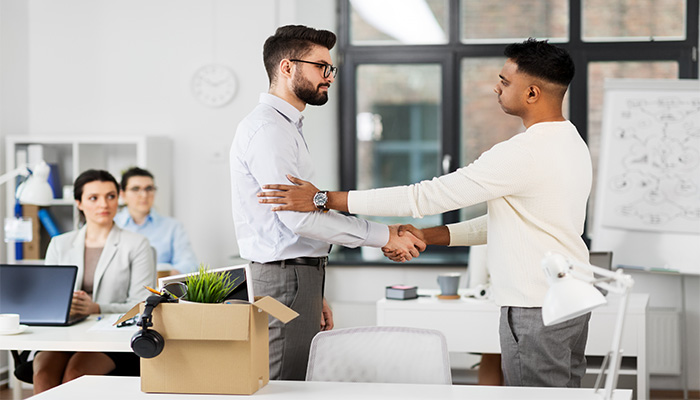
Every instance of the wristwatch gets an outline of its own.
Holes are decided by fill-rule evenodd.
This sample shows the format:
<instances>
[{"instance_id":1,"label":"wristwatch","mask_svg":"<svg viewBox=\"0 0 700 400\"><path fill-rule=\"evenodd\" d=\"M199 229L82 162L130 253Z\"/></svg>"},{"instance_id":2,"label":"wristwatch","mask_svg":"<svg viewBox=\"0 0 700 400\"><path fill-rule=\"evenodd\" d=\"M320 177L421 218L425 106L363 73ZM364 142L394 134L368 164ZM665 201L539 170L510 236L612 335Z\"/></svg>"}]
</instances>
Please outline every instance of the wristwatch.
<instances>
[{"instance_id":1,"label":"wristwatch","mask_svg":"<svg viewBox=\"0 0 700 400\"><path fill-rule=\"evenodd\" d=\"M321 211L329 211L326 207L328 200L328 198L327 191L319 191L314 195L313 200L314 205Z\"/></svg>"}]
</instances>

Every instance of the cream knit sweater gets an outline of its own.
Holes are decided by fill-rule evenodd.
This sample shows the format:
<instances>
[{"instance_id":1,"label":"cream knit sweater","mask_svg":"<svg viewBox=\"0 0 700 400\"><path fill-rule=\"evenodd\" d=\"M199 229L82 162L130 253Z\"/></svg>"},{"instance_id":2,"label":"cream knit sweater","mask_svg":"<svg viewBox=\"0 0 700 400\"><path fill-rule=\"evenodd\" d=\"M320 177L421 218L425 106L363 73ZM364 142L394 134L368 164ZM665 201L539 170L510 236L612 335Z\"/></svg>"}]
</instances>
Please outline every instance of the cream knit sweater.
<instances>
[{"instance_id":1,"label":"cream knit sweater","mask_svg":"<svg viewBox=\"0 0 700 400\"><path fill-rule=\"evenodd\" d=\"M386 216L411 216L418 218L461 208L487 201L488 215L448 226L450 234L450 246L467 246L487 243L487 263L492 282L492 291L496 304L503 306L541 307L548 285L540 263L546 252L553 251L584 262L588 262L588 251L581 237L583 231L587 200L591 189L592 169L589 150L572 123L565 121L537 123L519 134L485 152L473 163L454 172L434 179L407 186L350 192L348 198L349 211L354 214Z\"/></svg>"}]
</instances>

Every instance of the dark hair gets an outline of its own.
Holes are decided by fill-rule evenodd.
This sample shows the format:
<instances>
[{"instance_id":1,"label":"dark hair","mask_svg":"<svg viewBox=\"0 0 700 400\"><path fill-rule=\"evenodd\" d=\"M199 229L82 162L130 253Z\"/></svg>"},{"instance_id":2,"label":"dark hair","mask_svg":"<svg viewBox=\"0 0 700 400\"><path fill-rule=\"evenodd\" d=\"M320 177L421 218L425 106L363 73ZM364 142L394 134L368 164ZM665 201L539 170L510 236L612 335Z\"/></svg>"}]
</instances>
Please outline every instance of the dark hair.
<instances>
[{"instance_id":1,"label":"dark hair","mask_svg":"<svg viewBox=\"0 0 700 400\"><path fill-rule=\"evenodd\" d=\"M567 87L573 78L575 71L574 63L567 51L549 44L547 40L539 41L533 38L529 38L523 42L511 44L506 47L504 53L507 57L515 62L518 66L518 70L534 77L538 78Z\"/></svg>"},{"instance_id":2,"label":"dark hair","mask_svg":"<svg viewBox=\"0 0 700 400\"><path fill-rule=\"evenodd\" d=\"M129 179L135 176L141 176L148 177L154 180L154 176L147 170L137 167L132 167L126 171L122 174L121 183L121 189L126 190Z\"/></svg>"},{"instance_id":3,"label":"dark hair","mask_svg":"<svg viewBox=\"0 0 700 400\"><path fill-rule=\"evenodd\" d=\"M107 182L112 182L116 189L118 195L119 191L119 186L116 180L109 172L102 170L89 169L80 174L76 179L74 183L74 199L78 201L82 200L83 189L86 184L94 181ZM81 209L79 211L81 224L85 222L85 216Z\"/></svg>"},{"instance_id":4,"label":"dark hair","mask_svg":"<svg viewBox=\"0 0 700 400\"><path fill-rule=\"evenodd\" d=\"M313 45L321 45L329 50L333 48L336 42L336 35L330 31L324 30L319 30L301 25L286 25L278 28L273 36L270 36L265 42L263 48L263 59L270 85L276 76L277 67L282 59L301 59L310 51Z\"/></svg>"},{"instance_id":5,"label":"dark hair","mask_svg":"<svg viewBox=\"0 0 700 400\"><path fill-rule=\"evenodd\" d=\"M119 186L116 180L109 172L102 170L89 169L80 174L76 179L74 183L74 199L80 201L81 201L83 192L83 188L85 184L95 181L106 182L112 182L116 188L118 194L119 192Z\"/></svg>"}]
</instances>

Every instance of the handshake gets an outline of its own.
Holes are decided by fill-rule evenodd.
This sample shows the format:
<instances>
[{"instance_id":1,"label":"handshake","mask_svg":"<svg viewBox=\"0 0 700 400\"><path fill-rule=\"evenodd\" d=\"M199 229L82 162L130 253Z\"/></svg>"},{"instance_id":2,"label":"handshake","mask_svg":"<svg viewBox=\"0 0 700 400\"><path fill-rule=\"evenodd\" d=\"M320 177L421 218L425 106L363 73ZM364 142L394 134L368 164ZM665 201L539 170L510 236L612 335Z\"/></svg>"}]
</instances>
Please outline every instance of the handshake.
<instances>
[{"instance_id":1,"label":"handshake","mask_svg":"<svg viewBox=\"0 0 700 400\"><path fill-rule=\"evenodd\" d=\"M426 249L426 244L424 235L421 230L409 224L405 225L396 224L389 226L390 236L389 240L382 250L385 256L391 260L397 262L409 261L413 258L418 257L420 253Z\"/></svg>"}]
</instances>

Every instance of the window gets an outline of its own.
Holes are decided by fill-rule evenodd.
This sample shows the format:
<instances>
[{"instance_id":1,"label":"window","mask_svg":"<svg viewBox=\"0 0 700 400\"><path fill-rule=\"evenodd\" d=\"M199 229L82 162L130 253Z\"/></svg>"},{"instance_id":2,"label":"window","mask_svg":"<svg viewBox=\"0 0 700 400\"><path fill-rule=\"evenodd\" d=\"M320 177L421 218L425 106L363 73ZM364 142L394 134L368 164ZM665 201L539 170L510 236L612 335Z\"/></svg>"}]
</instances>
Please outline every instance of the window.
<instances>
[{"instance_id":1,"label":"window","mask_svg":"<svg viewBox=\"0 0 700 400\"><path fill-rule=\"evenodd\" d=\"M343 190L409 184L454 170L473 161L484 151L524 129L519 119L502 113L492 90L504 61L503 51L506 44L532 37L547 39L568 50L575 62L577 72L568 92L564 111L588 143L595 163L598 155L602 86L604 77L698 78L698 2L685 0L520 0L340 0L339 50L343 63L339 79L341 87L341 185ZM409 222L416 225L431 226L472 218L487 212L483 204L429 219L391 218L383 222Z\"/></svg>"}]
</instances>

